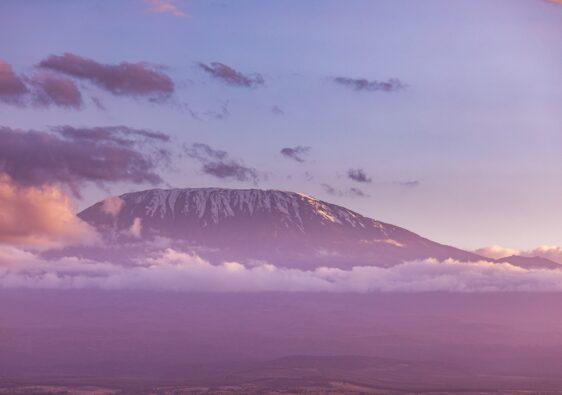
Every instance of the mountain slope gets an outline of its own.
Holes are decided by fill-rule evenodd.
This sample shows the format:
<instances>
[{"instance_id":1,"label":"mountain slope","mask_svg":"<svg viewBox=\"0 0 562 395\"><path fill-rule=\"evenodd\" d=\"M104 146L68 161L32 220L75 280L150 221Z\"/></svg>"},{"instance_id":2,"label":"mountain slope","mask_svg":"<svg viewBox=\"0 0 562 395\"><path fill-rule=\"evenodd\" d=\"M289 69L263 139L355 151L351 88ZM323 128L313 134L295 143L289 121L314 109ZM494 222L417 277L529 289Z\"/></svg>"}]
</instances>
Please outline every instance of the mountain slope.
<instances>
[{"instance_id":1,"label":"mountain slope","mask_svg":"<svg viewBox=\"0 0 562 395\"><path fill-rule=\"evenodd\" d=\"M463 261L483 259L478 255L431 241L405 229L368 218L345 208L318 200L302 194L275 190L199 188L165 190L157 189L124 194L112 203L118 206L120 210L108 210L108 202L99 202L79 213L79 217L97 228L110 244L152 240L162 237L173 240L175 247L194 251L213 261L234 260L245 262L264 260L280 266L308 269L324 265L343 268L359 265L391 266L407 260L434 258L441 260L451 258Z\"/></svg>"}]
</instances>

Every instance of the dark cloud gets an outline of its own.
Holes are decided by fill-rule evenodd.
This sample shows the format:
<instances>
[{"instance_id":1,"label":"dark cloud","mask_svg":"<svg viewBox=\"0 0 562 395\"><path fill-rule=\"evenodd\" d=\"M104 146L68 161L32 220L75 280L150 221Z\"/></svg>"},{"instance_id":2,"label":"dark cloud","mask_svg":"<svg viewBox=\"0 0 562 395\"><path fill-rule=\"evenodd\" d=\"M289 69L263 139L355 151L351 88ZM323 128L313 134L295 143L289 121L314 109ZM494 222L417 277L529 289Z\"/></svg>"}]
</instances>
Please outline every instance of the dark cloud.
<instances>
[{"instance_id":1,"label":"dark cloud","mask_svg":"<svg viewBox=\"0 0 562 395\"><path fill-rule=\"evenodd\" d=\"M252 181L257 184L258 178L257 171L253 168L247 167L237 161L230 159L226 151L213 149L209 145L201 143L195 143L189 146L184 147L186 154L191 157L199 161L202 165L203 172L212 176L223 179L228 178L234 179L240 181Z\"/></svg>"},{"instance_id":2,"label":"dark cloud","mask_svg":"<svg viewBox=\"0 0 562 395\"><path fill-rule=\"evenodd\" d=\"M336 77L332 79L336 83L347 87L352 89L356 91L378 91L389 92L398 91L406 88L406 85L404 84L398 79L393 78L386 81L370 81L366 79L358 79L343 77Z\"/></svg>"},{"instance_id":3,"label":"dark cloud","mask_svg":"<svg viewBox=\"0 0 562 395\"><path fill-rule=\"evenodd\" d=\"M70 126L61 126L53 129L68 140L99 143L108 142L124 146L131 146L139 143L139 139L146 141L153 140L161 142L169 142L170 136L161 132L142 129L136 129L123 126L96 127L88 128L78 128Z\"/></svg>"},{"instance_id":4,"label":"dark cloud","mask_svg":"<svg viewBox=\"0 0 562 395\"><path fill-rule=\"evenodd\" d=\"M0 172L6 173L16 183L27 186L36 186L48 184L61 184L69 186L76 194L85 182L94 182L102 185L109 182L126 181L136 183L158 184L162 181L159 175L155 172L160 162L166 155L166 151L160 148L153 154L147 152L133 144L127 144L115 137L116 132L109 127L105 133L103 128L83 129L81 133L69 127L58 128L55 133L39 131L29 131L17 130L0 126ZM134 136L140 131L130 131Z\"/></svg>"},{"instance_id":5,"label":"dark cloud","mask_svg":"<svg viewBox=\"0 0 562 395\"><path fill-rule=\"evenodd\" d=\"M72 80L51 75L45 74L41 74L34 76L31 82L35 89L33 94L35 104L46 106L53 105L78 109L83 105L82 96L77 86Z\"/></svg>"},{"instance_id":6,"label":"dark cloud","mask_svg":"<svg viewBox=\"0 0 562 395\"><path fill-rule=\"evenodd\" d=\"M280 153L285 157L296 161L300 163L304 162L306 160L302 157L305 156L310 152L311 147L307 146L297 146L295 147L286 147L282 149L281 149Z\"/></svg>"},{"instance_id":7,"label":"dark cloud","mask_svg":"<svg viewBox=\"0 0 562 395\"><path fill-rule=\"evenodd\" d=\"M324 183L325 184L321 184L322 187L327 194L334 196L343 197L343 196L358 197L368 197L368 195L366 194L361 190L357 188L350 188L346 190L344 190L338 189L328 184Z\"/></svg>"},{"instance_id":8,"label":"dark cloud","mask_svg":"<svg viewBox=\"0 0 562 395\"><path fill-rule=\"evenodd\" d=\"M15 73L10 65L0 60L0 101L3 102L13 104L22 104L23 97L28 93L28 89L25 84L23 79Z\"/></svg>"},{"instance_id":9,"label":"dark cloud","mask_svg":"<svg viewBox=\"0 0 562 395\"><path fill-rule=\"evenodd\" d=\"M214 78L232 86L252 88L264 84L264 78L259 74L245 75L224 64L218 62L214 62L209 65L203 63L199 63L199 67Z\"/></svg>"},{"instance_id":10,"label":"dark cloud","mask_svg":"<svg viewBox=\"0 0 562 395\"><path fill-rule=\"evenodd\" d=\"M143 63L132 63L124 62L117 64L102 64L90 59L66 52L62 56L52 55L40 62L39 67L62 73L73 77L90 81L101 88L117 95L140 96L149 96L155 99L163 99L174 93L174 84L168 75Z\"/></svg>"},{"instance_id":11,"label":"dark cloud","mask_svg":"<svg viewBox=\"0 0 562 395\"><path fill-rule=\"evenodd\" d=\"M363 169L350 169L347 174L349 178L357 182L364 183L369 183L371 182L371 178L367 176L367 175Z\"/></svg>"}]
</instances>

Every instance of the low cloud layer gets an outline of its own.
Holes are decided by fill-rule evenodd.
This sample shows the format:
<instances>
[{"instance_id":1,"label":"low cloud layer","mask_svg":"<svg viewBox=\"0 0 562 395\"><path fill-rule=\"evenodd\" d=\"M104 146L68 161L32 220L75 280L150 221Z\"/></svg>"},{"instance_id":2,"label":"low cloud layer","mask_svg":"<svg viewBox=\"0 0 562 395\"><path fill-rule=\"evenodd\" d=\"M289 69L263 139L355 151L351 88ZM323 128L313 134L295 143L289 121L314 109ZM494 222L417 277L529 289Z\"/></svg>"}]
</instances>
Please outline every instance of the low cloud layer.
<instances>
[{"instance_id":1,"label":"low cloud layer","mask_svg":"<svg viewBox=\"0 0 562 395\"><path fill-rule=\"evenodd\" d=\"M259 74L244 74L222 63L214 62L209 65L204 63L199 63L200 68L212 77L228 85L232 86L249 88L253 88L264 84L264 78Z\"/></svg>"},{"instance_id":2,"label":"low cloud layer","mask_svg":"<svg viewBox=\"0 0 562 395\"><path fill-rule=\"evenodd\" d=\"M71 199L59 188L53 186L29 187L21 186L15 183L5 174L0 174L0 244L6 243L40 249L58 247L71 244L89 244L97 240L96 232L88 225L75 216Z\"/></svg>"},{"instance_id":3,"label":"low cloud layer","mask_svg":"<svg viewBox=\"0 0 562 395\"><path fill-rule=\"evenodd\" d=\"M354 78L342 77L334 77L333 82L351 89L355 91L372 91L393 92L405 89L406 85L404 84L398 79L393 78L386 81L370 81L366 79L362 78L358 79Z\"/></svg>"},{"instance_id":4,"label":"low cloud layer","mask_svg":"<svg viewBox=\"0 0 562 395\"><path fill-rule=\"evenodd\" d=\"M300 163L305 162L305 158L309 153L312 147L306 146L298 146L294 147L286 147L281 149L280 153L286 158L291 159Z\"/></svg>"},{"instance_id":5,"label":"low cloud layer","mask_svg":"<svg viewBox=\"0 0 562 395\"><path fill-rule=\"evenodd\" d=\"M226 151L213 149L209 145L201 143L195 143L190 146L184 146L185 152L188 156L197 160L202 166L202 171L206 174L222 179L234 179L238 181L250 181L257 183L259 177L256 169L243 165L241 162L231 159Z\"/></svg>"},{"instance_id":6,"label":"low cloud layer","mask_svg":"<svg viewBox=\"0 0 562 395\"><path fill-rule=\"evenodd\" d=\"M69 186L76 192L81 185L86 182L102 183L121 181L127 181L139 184L143 183L156 184L161 182L161 177L155 172L159 162L166 157L166 151L159 148L156 153L148 153L137 146L133 137L154 138L149 135L154 132L119 127L78 129L66 126L54 129L60 133L17 130L6 127L0 127L0 172L6 173L14 182L27 186L38 186L48 184L63 184Z\"/></svg>"},{"instance_id":7,"label":"low cloud layer","mask_svg":"<svg viewBox=\"0 0 562 395\"><path fill-rule=\"evenodd\" d=\"M494 245L474 250L475 253L488 258L494 259L498 259L515 255L518 255L528 257L538 257L545 258L557 263L562 264L562 247L556 246L543 245L531 250L521 250L503 247L498 245Z\"/></svg>"},{"instance_id":8,"label":"low cloud layer","mask_svg":"<svg viewBox=\"0 0 562 395\"><path fill-rule=\"evenodd\" d=\"M145 63L134 63L124 62L117 64L103 64L91 59L83 57L70 53L66 53L62 55L52 55L40 62L37 67L47 70L64 74L71 77L89 81L95 85L115 95L140 96L146 96L156 100L166 98L174 92L174 84L170 77L163 72Z\"/></svg>"},{"instance_id":9,"label":"low cloud layer","mask_svg":"<svg viewBox=\"0 0 562 395\"><path fill-rule=\"evenodd\" d=\"M219 265L213 265L197 256L169 249L147 258L133 266L123 266L71 257L51 260L42 259L36 255L11 247L0 247L0 288L103 289L123 289L228 292L255 292L276 291L299 292L421 292L440 291L463 292L544 291L562 291L562 270L525 270L506 263L499 264L482 261L469 263L450 260L440 262L433 259L409 262L388 268L360 266L347 270L323 267L310 271L280 268L269 264L260 264L249 267L235 262L226 262Z\"/></svg>"}]
</instances>

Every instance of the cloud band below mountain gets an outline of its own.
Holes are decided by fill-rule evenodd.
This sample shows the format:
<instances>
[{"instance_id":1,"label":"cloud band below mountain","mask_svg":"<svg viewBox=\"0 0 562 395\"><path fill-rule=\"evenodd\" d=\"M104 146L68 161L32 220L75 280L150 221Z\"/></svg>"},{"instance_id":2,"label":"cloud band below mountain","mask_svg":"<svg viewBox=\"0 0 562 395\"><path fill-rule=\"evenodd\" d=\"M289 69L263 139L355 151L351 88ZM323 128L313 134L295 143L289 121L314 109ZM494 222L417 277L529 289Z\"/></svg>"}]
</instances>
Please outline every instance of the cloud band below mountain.
<instances>
[{"instance_id":1,"label":"cloud band below mountain","mask_svg":"<svg viewBox=\"0 0 562 395\"><path fill-rule=\"evenodd\" d=\"M248 267L236 262L226 262L214 266L200 257L171 249L164 250L159 254L146 258L135 266L124 266L69 257L49 260L41 258L37 255L11 247L0 247L0 288L92 289L123 289L219 292L268 292L272 291L297 292L424 292L440 291L463 292L562 291L562 270L526 270L506 263L445 261L441 262L432 259L408 262L388 268L360 266L347 270L325 267L309 271L277 267L269 264L260 264Z\"/></svg>"}]
</instances>

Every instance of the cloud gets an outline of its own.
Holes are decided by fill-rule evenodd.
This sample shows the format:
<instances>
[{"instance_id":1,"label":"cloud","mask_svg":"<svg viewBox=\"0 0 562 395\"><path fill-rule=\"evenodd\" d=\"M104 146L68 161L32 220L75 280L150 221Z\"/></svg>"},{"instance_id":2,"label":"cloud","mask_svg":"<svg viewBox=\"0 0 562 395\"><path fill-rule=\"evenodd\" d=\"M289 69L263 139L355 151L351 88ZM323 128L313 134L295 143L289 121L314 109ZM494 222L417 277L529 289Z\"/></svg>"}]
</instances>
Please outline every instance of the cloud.
<instances>
[{"instance_id":1,"label":"cloud","mask_svg":"<svg viewBox=\"0 0 562 395\"><path fill-rule=\"evenodd\" d=\"M231 178L240 181L252 181L256 184L259 178L256 169L245 166L239 162L231 159L226 151L213 149L209 145L201 143L195 143L190 146L184 146L184 150L188 156L197 160L202 164L202 171L205 173L221 179Z\"/></svg>"},{"instance_id":2,"label":"cloud","mask_svg":"<svg viewBox=\"0 0 562 395\"><path fill-rule=\"evenodd\" d=\"M295 147L286 147L282 149L281 149L280 153L285 157L296 161L300 163L304 162L306 160L302 157L308 155L311 149L311 147L307 146L297 146Z\"/></svg>"},{"instance_id":3,"label":"cloud","mask_svg":"<svg viewBox=\"0 0 562 395\"><path fill-rule=\"evenodd\" d=\"M129 146L120 142L115 136L119 129L107 128L81 129L85 136L108 130L108 137L89 138L86 144L84 139L71 135L65 136L63 131L61 138L58 134L39 131L29 131L17 130L0 126L0 171L10 176L14 182L27 186L38 186L48 184L66 184L78 195L78 188L85 182L95 182L101 184L109 182L126 181L138 184L142 183L159 184L162 180L155 170L167 152L159 149L153 154L147 153L135 145ZM64 126L61 130L73 130Z\"/></svg>"},{"instance_id":4,"label":"cloud","mask_svg":"<svg viewBox=\"0 0 562 395\"><path fill-rule=\"evenodd\" d=\"M129 229L129 232L133 237L140 238L142 233L142 219L138 217L135 217Z\"/></svg>"},{"instance_id":5,"label":"cloud","mask_svg":"<svg viewBox=\"0 0 562 395\"><path fill-rule=\"evenodd\" d=\"M144 63L132 63L124 62L117 64L102 64L90 59L70 53L66 53L60 56L52 55L40 62L37 67L61 73L76 78L90 81L97 86L116 95L139 96L148 96L155 100L161 100L170 96L174 91L174 84L168 75Z\"/></svg>"},{"instance_id":6,"label":"cloud","mask_svg":"<svg viewBox=\"0 0 562 395\"><path fill-rule=\"evenodd\" d=\"M417 180L412 180L408 181L403 181L397 182L398 185L409 188L414 188L419 186L420 184L421 183Z\"/></svg>"},{"instance_id":7,"label":"cloud","mask_svg":"<svg viewBox=\"0 0 562 395\"><path fill-rule=\"evenodd\" d=\"M338 189L328 184L324 183L325 184L321 184L322 187L326 193L335 196L341 197L345 196L356 197L367 197L370 196L366 194L361 190L357 188L350 188L344 191L345 190Z\"/></svg>"},{"instance_id":8,"label":"cloud","mask_svg":"<svg viewBox=\"0 0 562 395\"><path fill-rule=\"evenodd\" d=\"M562 5L562 0L545 0L546 2L557 5Z\"/></svg>"},{"instance_id":9,"label":"cloud","mask_svg":"<svg viewBox=\"0 0 562 395\"><path fill-rule=\"evenodd\" d=\"M166 290L192 292L276 292L431 292L438 291L461 292L504 292L523 291L527 292L562 291L562 270L534 269L522 269L506 263L442 261L431 259L408 262L390 267L357 266L347 270L324 266L313 270L288 269L265 263L248 266L235 262L226 262L214 265L196 255L168 248L144 258L135 265L119 265L70 257L45 260L36 255L10 247L0 247L0 288L111 289Z\"/></svg>"},{"instance_id":10,"label":"cloud","mask_svg":"<svg viewBox=\"0 0 562 395\"><path fill-rule=\"evenodd\" d=\"M66 125L53 128L53 130L66 138L77 142L92 143L113 143L117 145L132 146L139 143L139 139L145 141L170 142L170 136L162 132L143 129L137 129L124 126L114 126L100 127L80 128Z\"/></svg>"},{"instance_id":11,"label":"cloud","mask_svg":"<svg viewBox=\"0 0 562 395\"><path fill-rule=\"evenodd\" d=\"M185 12L184 12L177 7L172 0L144 0L150 7L146 10L150 13L168 14L177 17L184 17L186 16Z\"/></svg>"},{"instance_id":12,"label":"cloud","mask_svg":"<svg viewBox=\"0 0 562 395\"><path fill-rule=\"evenodd\" d=\"M112 196L105 199L102 204L102 211L111 216L115 218L119 214L125 203L120 197L116 196Z\"/></svg>"},{"instance_id":13,"label":"cloud","mask_svg":"<svg viewBox=\"0 0 562 395\"><path fill-rule=\"evenodd\" d=\"M31 84L35 87L33 95L35 104L45 106L55 105L64 107L68 107L78 109L82 106L83 102L81 93L76 85L72 80L55 76L48 74L42 73L33 77Z\"/></svg>"},{"instance_id":14,"label":"cloud","mask_svg":"<svg viewBox=\"0 0 562 395\"><path fill-rule=\"evenodd\" d=\"M275 105L273 105L270 109L273 114L278 115L284 115L285 113L279 106Z\"/></svg>"},{"instance_id":15,"label":"cloud","mask_svg":"<svg viewBox=\"0 0 562 395\"><path fill-rule=\"evenodd\" d=\"M72 204L68 196L58 188L53 186L29 187L24 187L13 182L8 175L0 173L0 243L7 243L41 249L57 247L72 244L88 244L97 241L97 234L89 225L82 221L74 215Z\"/></svg>"},{"instance_id":16,"label":"cloud","mask_svg":"<svg viewBox=\"0 0 562 395\"><path fill-rule=\"evenodd\" d=\"M216 79L229 85L233 86L251 88L264 84L264 78L259 74L247 75L243 74L224 64L218 62L214 62L209 65L203 63L199 63L199 67L211 76Z\"/></svg>"},{"instance_id":17,"label":"cloud","mask_svg":"<svg viewBox=\"0 0 562 395\"><path fill-rule=\"evenodd\" d=\"M520 250L506 248L498 245L494 245L475 250L474 252L479 255L492 259L498 259L506 257L520 254Z\"/></svg>"},{"instance_id":18,"label":"cloud","mask_svg":"<svg viewBox=\"0 0 562 395\"><path fill-rule=\"evenodd\" d=\"M369 178L363 169L350 169L347 174L349 178L357 182L364 183L369 183L372 181L370 177Z\"/></svg>"},{"instance_id":19,"label":"cloud","mask_svg":"<svg viewBox=\"0 0 562 395\"><path fill-rule=\"evenodd\" d=\"M552 260L557 263L562 264L562 247L556 246L543 245L529 251L524 251L522 255L532 257L536 256L541 257Z\"/></svg>"},{"instance_id":20,"label":"cloud","mask_svg":"<svg viewBox=\"0 0 562 395\"><path fill-rule=\"evenodd\" d=\"M0 102L12 104L21 105L24 97L28 92L28 89L25 84L23 79L15 73L10 65L1 60L0 61Z\"/></svg>"},{"instance_id":21,"label":"cloud","mask_svg":"<svg viewBox=\"0 0 562 395\"><path fill-rule=\"evenodd\" d=\"M516 255L527 257L538 257L545 258L557 263L562 264L562 247L555 246L543 245L531 250L521 250L503 247L498 245L494 245L474 250L475 253L484 257L494 259L499 259Z\"/></svg>"},{"instance_id":22,"label":"cloud","mask_svg":"<svg viewBox=\"0 0 562 395\"><path fill-rule=\"evenodd\" d=\"M370 81L366 79L357 79L345 77L335 77L331 80L336 83L343 86L347 87L356 91L375 91L392 92L402 90L406 88L406 85L404 84L398 79L393 78L386 81Z\"/></svg>"}]
</instances>

